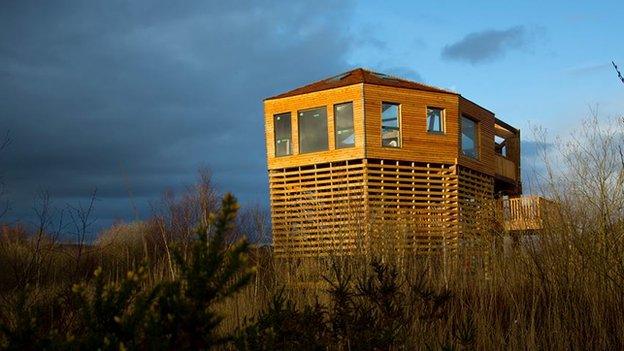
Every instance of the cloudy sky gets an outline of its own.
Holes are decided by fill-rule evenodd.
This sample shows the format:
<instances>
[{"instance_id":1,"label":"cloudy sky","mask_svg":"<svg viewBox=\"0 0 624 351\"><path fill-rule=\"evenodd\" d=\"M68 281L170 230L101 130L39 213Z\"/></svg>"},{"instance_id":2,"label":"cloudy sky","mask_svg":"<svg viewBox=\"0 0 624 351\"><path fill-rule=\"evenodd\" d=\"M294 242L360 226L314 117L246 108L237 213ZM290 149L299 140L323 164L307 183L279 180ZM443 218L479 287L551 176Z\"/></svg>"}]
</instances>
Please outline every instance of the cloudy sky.
<instances>
[{"instance_id":1,"label":"cloudy sky","mask_svg":"<svg viewBox=\"0 0 624 351\"><path fill-rule=\"evenodd\" d=\"M589 106L597 106L605 117L624 113L624 87L614 74L611 59L624 66L623 23L624 6L619 1L573 3L568 1L536 2L443 1L420 3L411 1L395 2L261 1L230 1L224 5L203 1L112 1L22 1L3 1L0 5L0 134L9 133L12 142L0 155L0 169L11 206L7 219L30 219L36 192L47 189L57 205L85 203L92 190L97 187L96 215L100 228L118 219L132 219L135 215L144 216L165 188L179 189L193 182L198 167L209 167L220 190L233 192L245 203L267 204L268 198L262 116L262 99L304 84L360 66L454 90L496 112L499 117L525 131L527 161L531 160L530 126L540 125L556 133L570 133L588 113Z\"/></svg>"}]
</instances>

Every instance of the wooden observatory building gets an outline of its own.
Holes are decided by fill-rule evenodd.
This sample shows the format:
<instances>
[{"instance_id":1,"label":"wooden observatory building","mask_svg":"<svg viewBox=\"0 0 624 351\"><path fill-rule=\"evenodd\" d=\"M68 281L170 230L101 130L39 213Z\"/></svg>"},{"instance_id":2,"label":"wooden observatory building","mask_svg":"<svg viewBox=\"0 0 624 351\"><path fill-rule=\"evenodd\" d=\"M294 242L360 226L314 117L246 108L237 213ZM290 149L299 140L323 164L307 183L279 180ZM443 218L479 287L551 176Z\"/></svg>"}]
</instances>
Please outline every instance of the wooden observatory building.
<instances>
[{"instance_id":1,"label":"wooden observatory building","mask_svg":"<svg viewBox=\"0 0 624 351\"><path fill-rule=\"evenodd\" d=\"M278 255L311 256L374 250L378 246L388 246L416 252L455 248L468 236L472 227L479 225L476 219L484 201L499 197L512 198L521 196L520 165L520 131L497 118L494 113L454 92L359 68L263 100L274 252Z\"/></svg>"}]
</instances>

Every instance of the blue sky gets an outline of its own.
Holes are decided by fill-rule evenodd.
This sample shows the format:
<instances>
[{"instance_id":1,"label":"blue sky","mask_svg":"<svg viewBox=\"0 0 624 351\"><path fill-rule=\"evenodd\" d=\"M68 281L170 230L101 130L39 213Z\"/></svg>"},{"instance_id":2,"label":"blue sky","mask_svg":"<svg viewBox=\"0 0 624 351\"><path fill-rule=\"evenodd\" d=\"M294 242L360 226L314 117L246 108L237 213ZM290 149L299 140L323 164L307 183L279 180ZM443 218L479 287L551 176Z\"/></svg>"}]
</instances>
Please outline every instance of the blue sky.
<instances>
[{"instance_id":1,"label":"blue sky","mask_svg":"<svg viewBox=\"0 0 624 351\"><path fill-rule=\"evenodd\" d=\"M577 127L579 120L587 116L589 106L597 106L606 115L613 116L624 113L624 93L611 64L611 59L624 65L624 24L622 17L624 6L621 2L522 1L418 2L405 1L386 5L382 2L359 3L355 12L353 27L356 32L367 33L373 38L370 43L354 50L348 59L352 64L389 69L396 67L406 67L416 72L429 84L450 88L496 112L499 117L526 131L524 138L530 138L529 125L539 125L564 134ZM521 28L520 44L502 49L490 60L474 63L459 59L445 59L440 56L444 47L460 41L471 33L482 33L489 30L506 30L512 28Z\"/></svg>"},{"instance_id":2,"label":"blue sky","mask_svg":"<svg viewBox=\"0 0 624 351\"><path fill-rule=\"evenodd\" d=\"M99 229L115 221L145 217L167 187L179 192L194 181L198 167L209 167L220 190L233 192L245 203L268 203L261 99L360 66L455 90L496 113L498 117L523 130L524 141L531 141L530 125L547 128L552 138L572 132L589 113L589 106L598 107L602 119L624 114L624 85L617 79L610 60L624 66L623 23L624 5L619 2L493 2L485 1L457 2L344 2L291 0L287 2L273 0L228 2L187 1L180 3L154 0L91 2L69 0L58 2L1 2L0 7L0 132L9 131L13 142L0 155L0 170L11 208L6 220L32 221L33 198L44 189L60 208L85 202L95 187L98 191L95 213ZM531 148L524 147L526 161L532 161Z\"/></svg>"},{"instance_id":3,"label":"blue sky","mask_svg":"<svg viewBox=\"0 0 624 351\"><path fill-rule=\"evenodd\" d=\"M622 20L624 5L615 1L600 2L536 1L507 1L503 2L481 1L461 2L445 1L420 3L406 1L387 4L380 2L362 2L357 4L351 30L365 36L362 41L350 54L349 61L353 66L363 66L411 77L433 85L452 89L496 113L498 117L521 129L525 146L523 156L523 177L525 181L525 191L531 191L536 174L541 168L541 159L534 154L535 127L546 128L548 139L565 138L579 128L583 119L589 118L590 108L597 110L601 119L608 121L624 115L624 86L617 79L611 61L624 65L624 24Z\"/></svg>"}]
</instances>

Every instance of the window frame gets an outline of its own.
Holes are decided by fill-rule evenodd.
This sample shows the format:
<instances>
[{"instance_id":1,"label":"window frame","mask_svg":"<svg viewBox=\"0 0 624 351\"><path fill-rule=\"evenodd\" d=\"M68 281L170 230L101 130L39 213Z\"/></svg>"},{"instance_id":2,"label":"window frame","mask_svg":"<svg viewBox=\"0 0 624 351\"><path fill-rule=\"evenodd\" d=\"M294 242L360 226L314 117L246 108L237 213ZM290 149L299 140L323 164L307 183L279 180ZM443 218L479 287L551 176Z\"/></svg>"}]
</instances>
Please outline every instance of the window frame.
<instances>
[{"instance_id":1,"label":"window frame","mask_svg":"<svg viewBox=\"0 0 624 351\"><path fill-rule=\"evenodd\" d=\"M435 106L426 106L425 125L426 123L425 128L428 134L441 135L447 134L446 133L446 109L441 107ZM441 130L439 131L435 131L429 130L429 110L431 109L439 110L441 111L440 118L440 124Z\"/></svg>"},{"instance_id":2,"label":"window frame","mask_svg":"<svg viewBox=\"0 0 624 351\"><path fill-rule=\"evenodd\" d=\"M353 148L356 146L355 123L355 118L354 114L355 114L353 101L347 101L333 104L333 120L334 126L333 124L334 130L334 149L344 149ZM347 104L351 104L351 120L353 128L353 136L354 140L353 145L345 146L339 146L338 141L338 134L336 114L336 106L346 105Z\"/></svg>"},{"instance_id":3,"label":"window frame","mask_svg":"<svg viewBox=\"0 0 624 351\"><path fill-rule=\"evenodd\" d=\"M327 105L320 105L320 106L302 109L297 111L297 126L298 148L298 154L308 154L312 153L330 151L329 144L329 129ZM320 109L325 109L325 132L327 145L325 149L310 151L302 151L301 132L302 130L300 120L301 122L300 113L315 110Z\"/></svg>"},{"instance_id":4,"label":"window frame","mask_svg":"<svg viewBox=\"0 0 624 351\"><path fill-rule=\"evenodd\" d=\"M273 139L274 153L274 157L282 157L291 156L294 154L293 139L293 129L292 131L293 124L292 115L292 111L287 111L289 112L285 112L273 114ZM290 127L289 130L290 138L289 136L290 145L289 150L290 152L286 154L280 155L277 154L278 147L277 144L278 139L277 136L276 120L278 116L283 116L288 114Z\"/></svg>"},{"instance_id":5,"label":"window frame","mask_svg":"<svg viewBox=\"0 0 624 351\"><path fill-rule=\"evenodd\" d=\"M498 156L508 159L510 159L508 154L508 150L507 139L499 136L500 135L495 135L494 141L495 147L495 154ZM497 141L497 138L503 139L500 143ZM499 153L498 145L502 145Z\"/></svg>"},{"instance_id":6,"label":"window frame","mask_svg":"<svg viewBox=\"0 0 624 351\"><path fill-rule=\"evenodd\" d=\"M473 160L480 160L481 153L480 140L481 136L480 135L480 121L466 114L462 113L460 116L460 147L461 155L469 158ZM463 137L463 127L464 123L463 120L464 118L472 121L475 125L475 136L474 134L475 151L476 155L474 157L465 153L464 152L462 139Z\"/></svg>"},{"instance_id":7,"label":"window frame","mask_svg":"<svg viewBox=\"0 0 624 351\"><path fill-rule=\"evenodd\" d=\"M394 149L398 149L403 147L402 139L402 104L397 102L385 101L381 101L380 110L380 135L381 147L385 148ZM397 105L397 114L398 145L396 146L392 146L384 145L383 131L384 127L383 122L383 105L386 104Z\"/></svg>"}]
</instances>

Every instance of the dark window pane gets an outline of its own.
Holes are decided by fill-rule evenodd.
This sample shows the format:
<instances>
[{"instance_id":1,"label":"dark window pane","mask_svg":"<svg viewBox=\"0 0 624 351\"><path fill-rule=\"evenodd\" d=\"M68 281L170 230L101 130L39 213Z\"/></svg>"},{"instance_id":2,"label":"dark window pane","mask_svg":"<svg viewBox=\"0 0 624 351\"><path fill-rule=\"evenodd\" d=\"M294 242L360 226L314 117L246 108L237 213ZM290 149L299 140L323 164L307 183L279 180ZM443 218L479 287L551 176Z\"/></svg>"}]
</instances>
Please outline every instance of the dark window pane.
<instances>
[{"instance_id":1,"label":"dark window pane","mask_svg":"<svg viewBox=\"0 0 624 351\"><path fill-rule=\"evenodd\" d=\"M299 112L298 120L299 132L299 141L300 153L328 150L328 140L327 123L326 108L324 107Z\"/></svg>"},{"instance_id":2,"label":"dark window pane","mask_svg":"<svg viewBox=\"0 0 624 351\"><path fill-rule=\"evenodd\" d=\"M443 132L443 110L436 108L427 108L427 132Z\"/></svg>"},{"instance_id":3,"label":"dark window pane","mask_svg":"<svg viewBox=\"0 0 624 351\"><path fill-rule=\"evenodd\" d=\"M399 105L391 103L382 103L382 112L381 116L382 120L382 145L389 147L400 147L400 136Z\"/></svg>"},{"instance_id":4,"label":"dark window pane","mask_svg":"<svg viewBox=\"0 0 624 351\"><path fill-rule=\"evenodd\" d=\"M335 136L336 148L340 148L353 147L355 144L355 140L353 118L353 103L343 103L345 104L334 105Z\"/></svg>"},{"instance_id":5,"label":"dark window pane","mask_svg":"<svg viewBox=\"0 0 624 351\"><path fill-rule=\"evenodd\" d=\"M477 129L478 127L476 122L466 117L462 116L461 121L461 143L462 153L467 156L474 158L478 158L478 148Z\"/></svg>"},{"instance_id":6,"label":"dark window pane","mask_svg":"<svg viewBox=\"0 0 624 351\"><path fill-rule=\"evenodd\" d=\"M291 129L291 117L290 113L285 113L283 114L275 115L274 118L275 152L275 156L283 156L292 154Z\"/></svg>"},{"instance_id":7,"label":"dark window pane","mask_svg":"<svg viewBox=\"0 0 624 351\"><path fill-rule=\"evenodd\" d=\"M507 156L507 143L505 139L499 136L495 136L495 149L498 154L505 157Z\"/></svg>"}]
</instances>

